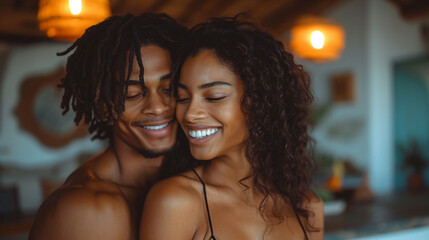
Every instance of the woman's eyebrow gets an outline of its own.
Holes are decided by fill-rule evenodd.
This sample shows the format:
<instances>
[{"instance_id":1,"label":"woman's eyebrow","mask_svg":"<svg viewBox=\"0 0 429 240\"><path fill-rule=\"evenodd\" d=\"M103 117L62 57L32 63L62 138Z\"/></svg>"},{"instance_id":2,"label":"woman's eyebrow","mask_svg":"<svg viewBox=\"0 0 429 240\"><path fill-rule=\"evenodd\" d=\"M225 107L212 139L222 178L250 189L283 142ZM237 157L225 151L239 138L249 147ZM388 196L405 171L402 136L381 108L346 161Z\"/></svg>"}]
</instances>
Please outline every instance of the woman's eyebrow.
<instances>
[{"instance_id":1,"label":"woman's eyebrow","mask_svg":"<svg viewBox=\"0 0 429 240\"><path fill-rule=\"evenodd\" d=\"M179 82L177 83L178 87L178 88L182 88L183 89L188 90L188 87L185 85Z\"/></svg>"},{"instance_id":2,"label":"woman's eyebrow","mask_svg":"<svg viewBox=\"0 0 429 240\"><path fill-rule=\"evenodd\" d=\"M214 82L203 84L199 86L198 87L199 90L208 88L215 86L233 86L229 83L220 81L216 81Z\"/></svg>"}]
</instances>

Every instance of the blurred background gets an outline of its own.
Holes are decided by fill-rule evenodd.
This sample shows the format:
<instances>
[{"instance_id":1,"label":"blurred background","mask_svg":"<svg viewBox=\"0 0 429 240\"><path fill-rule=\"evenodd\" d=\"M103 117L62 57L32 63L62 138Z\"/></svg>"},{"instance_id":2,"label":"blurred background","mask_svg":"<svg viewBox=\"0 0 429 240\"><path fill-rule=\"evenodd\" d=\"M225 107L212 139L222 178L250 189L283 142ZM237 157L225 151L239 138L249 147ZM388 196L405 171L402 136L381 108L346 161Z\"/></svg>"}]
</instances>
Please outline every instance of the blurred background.
<instances>
[{"instance_id":1,"label":"blurred background","mask_svg":"<svg viewBox=\"0 0 429 240\"><path fill-rule=\"evenodd\" d=\"M1 0L0 5L0 239L26 239L35 213L43 200L62 183L71 171L90 157L105 148L106 142L91 141L84 126L74 126L72 113L62 116L60 106L61 94L56 87L65 70L66 57L57 57L56 53L66 49L86 28L112 14L152 12L165 12L188 27L212 17L231 16L245 11L248 18L266 29L284 43L286 49L294 53L296 59L309 73L315 98L312 114L311 134L316 141L314 156L320 167L314 177L314 189L325 202L325 239L429 239L429 1L425 0L205 0L69 0Z\"/></svg>"}]
</instances>

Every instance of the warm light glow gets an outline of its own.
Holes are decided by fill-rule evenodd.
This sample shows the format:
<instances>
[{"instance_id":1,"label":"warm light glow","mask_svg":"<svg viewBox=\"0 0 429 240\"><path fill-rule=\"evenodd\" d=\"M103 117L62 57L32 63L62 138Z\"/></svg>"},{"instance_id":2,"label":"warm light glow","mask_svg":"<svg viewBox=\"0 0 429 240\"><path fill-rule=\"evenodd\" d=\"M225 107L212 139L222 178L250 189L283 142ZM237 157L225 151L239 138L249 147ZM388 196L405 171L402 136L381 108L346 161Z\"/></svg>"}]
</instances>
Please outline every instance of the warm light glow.
<instances>
[{"instance_id":1,"label":"warm light glow","mask_svg":"<svg viewBox=\"0 0 429 240\"><path fill-rule=\"evenodd\" d=\"M331 61L338 59L344 47L344 31L341 26L323 18L313 17L304 17L294 25L291 30L291 37L290 46L294 53L301 58L321 62Z\"/></svg>"},{"instance_id":2,"label":"warm light glow","mask_svg":"<svg viewBox=\"0 0 429 240\"><path fill-rule=\"evenodd\" d=\"M39 0L39 9L38 13L39 29L45 32L48 37L59 40L74 41L82 35L87 28L102 21L111 15L110 4L109 0Z\"/></svg>"},{"instance_id":3,"label":"warm light glow","mask_svg":"<svg viewBox=\"0 0 429 240\"><path fill-rule=\"evenodd\" d=\"M318 49L319 49L323 48L324 44L324 34L322 32L318 31L313 31L311 34L311 44L313 48Z\"/></svg>"},{"instance_id":4,"label":"warm light glow","mask_svg":"<svg viewBox=\"0 0 429 240\"><path fill-rule=\"evenodd\" d=\"M73 15L77 15L81 13L82 8L82 4L81 0L69 0L69 5L71 14Z\"/></svg>"}]
</instances>

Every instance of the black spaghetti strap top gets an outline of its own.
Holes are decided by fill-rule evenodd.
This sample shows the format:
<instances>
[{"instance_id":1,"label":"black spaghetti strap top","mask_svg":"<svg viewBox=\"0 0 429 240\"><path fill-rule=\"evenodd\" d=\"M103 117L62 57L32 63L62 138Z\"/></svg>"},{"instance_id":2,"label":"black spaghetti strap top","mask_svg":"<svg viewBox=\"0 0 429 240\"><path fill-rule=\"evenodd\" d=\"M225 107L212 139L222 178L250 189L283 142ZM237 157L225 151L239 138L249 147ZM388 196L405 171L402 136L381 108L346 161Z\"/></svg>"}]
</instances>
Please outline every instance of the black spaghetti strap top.
<instances>
[{"instance_id":1,"label":"black spaghetti strap top","mask_svg":"<svg viewBox=\"0 0 429 240\"><path fill-rule=\"evenodd\" d=\"M302 222L299 217L295 207L293 207L295 214L300 225L302 230L303 230L304 236L305 234L305 239L308 240L308 237L305 229L302 223Z\"/></svg>"},{"instance_id":2,"label":"black spaghetti strap top","mask_svg":"<svg viewBox=\"0 0 429 240\"><path fill-rule=\"evenodd\" d=\"M215 236L214 238L214 233L211 219L210 214L207 198L207 196L205 184L201 178L195 170L196 169L192 169L192 170L195 174L201 183L203 187L203 191L205 202L208 218L211 235L209 239L210 240L216 240ZM294 211L298 221L304 233L305 237L306 240L308 240L308 237L301 220L300 219L296 210L294 206Z\"/></svg>"},{"instance_id":3,"label":"black spaghetti strap top","mask_svg":"<svg viewBox=\"0 0 429 240\"><path fill-rule=\"evenodd\" d=\"M202 183L204 196L206 208L208 217L209 225L211 233L209 240L216 240L215 236L214 238L214 233L211 219L210 214L207 198L205 183L203 181L195 170L196 169L192 169L195 174L201 183Z\"/></svg>"}]
</instances>

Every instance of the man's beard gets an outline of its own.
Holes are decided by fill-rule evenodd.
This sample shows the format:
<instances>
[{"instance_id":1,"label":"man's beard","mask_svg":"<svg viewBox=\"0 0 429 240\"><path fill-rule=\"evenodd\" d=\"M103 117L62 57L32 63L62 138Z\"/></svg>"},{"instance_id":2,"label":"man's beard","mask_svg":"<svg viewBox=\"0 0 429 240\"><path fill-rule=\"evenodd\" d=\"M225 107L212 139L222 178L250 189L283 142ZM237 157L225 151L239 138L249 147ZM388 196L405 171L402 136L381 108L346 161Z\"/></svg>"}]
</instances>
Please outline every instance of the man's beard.
<instances>
[{"instance_id":1,"label":"man's beard","mask_svg":"<svg viewBox=\"0 0 429 240\"><path fill-rule=\"evenodd\" d=\"M145 149L139 149L138 151L143 157L148 158L156 158L167 154L172 152L174 148L174 144L172 147L166 150L157 152L151 150Z\"/></svg>"}]
</instances>

